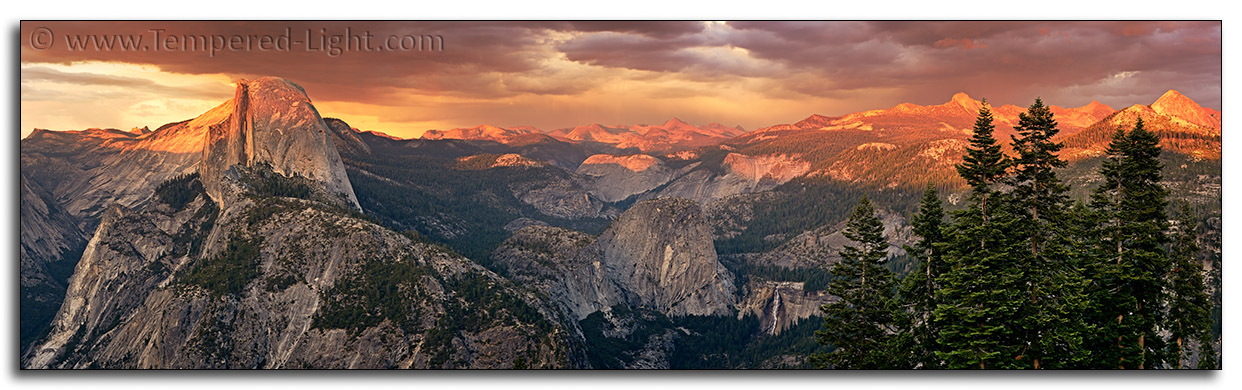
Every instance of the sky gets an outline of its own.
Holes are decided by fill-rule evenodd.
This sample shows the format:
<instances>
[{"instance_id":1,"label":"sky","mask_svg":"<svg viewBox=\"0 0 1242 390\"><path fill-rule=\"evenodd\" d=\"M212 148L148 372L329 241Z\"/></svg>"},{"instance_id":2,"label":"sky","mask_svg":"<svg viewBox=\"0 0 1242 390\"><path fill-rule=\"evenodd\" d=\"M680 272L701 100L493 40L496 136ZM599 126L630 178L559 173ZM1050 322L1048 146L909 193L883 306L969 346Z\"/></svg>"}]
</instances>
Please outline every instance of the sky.
<instances>
[{"instance_id":1,"label":"sky","mask_svg":"<svg viewBox=\"0 0 1242 390\"><path fill-rule=\"evenodd\" d=\"M356 128L415 138L426 130L479 126L533 126L546 130L589 124L657 124L676 117L693 124L720 123L750 129L799 120L813 114L833 116L905 103L940 104L959 92L1001 104L1029 105L1037 96L1054 105L1073 108L1097 100L1118 109L1135 104L1149 104L1172 88L1203 105L1220 111L1222 78L1221 23L1140 21L986 22L974 21L662 22L143 22L22 22L21 27L21 136L41 127L56 130L150 127L192 118L232 97L236 78L282 76L303 86L323 116L341 118ZM90 37L143 39L134 49L70 46Z\"/></svg>"}]
</instances>

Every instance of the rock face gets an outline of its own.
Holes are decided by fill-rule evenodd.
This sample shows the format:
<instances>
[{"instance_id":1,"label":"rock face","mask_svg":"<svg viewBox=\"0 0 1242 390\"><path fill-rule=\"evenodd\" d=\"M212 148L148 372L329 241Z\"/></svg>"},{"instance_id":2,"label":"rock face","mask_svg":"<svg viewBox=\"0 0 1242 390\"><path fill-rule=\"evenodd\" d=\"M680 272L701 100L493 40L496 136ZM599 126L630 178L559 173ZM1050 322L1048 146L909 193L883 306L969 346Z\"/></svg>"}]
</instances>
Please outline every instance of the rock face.
<instances>
[{"instance_id":1,"label":"rock face","mask_svg":"<svg viewBox=\"0 0 1242 390\"><path fill-rule=\"evenodd\" d=\"M481 170L502 167L542 167L548 165L544 162L528 158L516 153L507 153L505 154L483 154L461 157L457 159L457 169L470 170Z\"/></svg>"},{"instance_id":2,"label":"rock face","mask_svg":"<svg viewBox=\"0 0 1242 390\"><path fill-rule=\"evenodd\" d=\"M360 132L342 120L334 118L323 118L328 129L331 130L332 140L338 150L338 153L343 155L347 154L366 155L372 152L370 147L360 136Z\"/></svg>"},{"instance_id":3,"label":"rock face","mask_svg":"<svg viewBox=\"0 0 1242 390\"><path fill-rule=\"evenodd\" d=\"M547 295L549 300L556 303L567 317L575 321L580 320L597 311L606 310L615 305L627 303L627 299L619 284L608 275L601 261L602 255L594 237L585 233L543 225L529 225L519 229L492 253L493 262L505 268L507 276L520 285L529 286Z\"/></svg>"},{"instance_id":4,"label":"rock face","mask_svg":"<svg viewBox=\"0 0 1242 390\"><path fill-rule=\"evenodd\" d=\"M845 246L854 243L843 235L845 221L833 226L803 232L793 237L787 242L773 250L759 255L757 262L761 264L792 268L826 268L840 260L839 251ZM907 221L901 216L888 210L881 209L878 214L884 226L884 236L888 243L887 253L891 255L905 255L903 246L913 244L917 239Z\"/></svg>"},{"instance_id":5,"label":"rock face","mask_svg":"<svg viewBox=\"0 0 1242 390\"><path fill-rule=\"evenodd\" d=\"M203 142L209 128L225 126L233 107L230 100L191 120L165 125L153 132L141 136L117 130L51 131L37 130L21 141L22 174L47 192L50 198L77 220L83 231L93 232L101 213L114 201L129 208L150 200L156 186L172 177L191 173L196 170L203 152Z\"/></svg>"},{"instance_id":6,"label":"rock face","mask_svg":"<svg viewBox=\"0 0 1242 390\"><path fill-rule=\"evenodd\" d=\"M821 315L820 307L834 299L824 291L805 291L803 282L773 281L750 281L746 287L748 292L746 296L738 305L738 318L748 314L756 315L760 322L760 331L766 334L775 335L795 324L800 320L815 315Z\"/></svg>"},{"instance_id":7,"label":"rock face","mask_svg":"<svg viewBox=\"0 0 1242 390\"><path fill-rule=\"evenodd\" d=\"M568 219L595 218L615 218L619 212L616 208L610 207L584 189L574 181L562 178L554 178L543 182L519 182L510 185L510 190L518 200L532 206L541 213L554 217Z\"/></svg>"},{"instance_id":8,"label":"rock face","mask_svg":"<svg viewBox=\"0 0 1242 390\"><path fill-rule=\"evenodd\" d=\"M76 261L76 259L65 259L74 249L84 245L87 237L77 226L73 218L56 204L46 201L43 191L21 174L20 178L21 192L21 261L22 266L21 279L22 285L28 287L40 283L50 283L47 266L63 261Z\"/></svg>"},{"instance_id":9,"label":"rock face","mask_svg":"<svg viewBox=\"0 0 1242 390\"><path fill-rule=\"evenodd\" d=\"M729 152L717 165L709 167L700 161L688 163L677 169L671 168L660 159L647 155L595 155L584 161L575 172L585 178L590 192L605 201L618 202L634 197L641 200L662 197L677 197L690 199L705 204L734 195L766 191L807 173L812 165L795 156L781 155L768 155L750 156Z\"/></svg>"},{"instance_id":10,"label":"rock face","mask_svg":"<svg viewBox=\"0 0 1242 390\"><path fill-rule=\"evenodd\" d=\"M215 206L198 197L183 210L172 210L164 205L152 206L152 212L136 213L116 204L110 207L102 218L99 228L90 241L70 281L64 302L56 316L51 332L32 352L24 365L33 368L54 367L55 360L69 353L72 348L82 349L94 339L115 327L145 301L151 290L171 278L170 271L181 267L186 259L175 254L172 236L183 232L182 228L191 229L190 234L205 234L197 224L191 226L189 219L203 209L209 210ZM172 232L163 230L159 226L175 226ZM140 347L117 345L112 349ZM212 215L201 215L198 219L212 219Z\"/></svg>"},{"instance_id":11,"label":"rock face","mask_svg":"<svg viewBox=\"0 0 1242 390\"><path fill-rule=\"evenodd\" d=\"M771 155L749 156L736 153L727 153L718 170L708 169L693 169L669 182L653 194L646 196L671 197L680 197L694 200L704 204L735 195L760 192L770 190L808 172L811 165L795 156L779 155Z\"/></svg>"},{"instance_id":12,"label":"rock face","mask_svg":"<svg viewBox=\"0 0 1242 390\"><path fill-rule=\"evenodd\" d=\"M603 255L602 263L608 273L625 291L634 295L640 303L671 316L686 315L713 315L729 313L735 288L731 275L718 261L712 241L711 231L698 204L690 200L674 198L661 198L637 204L622 214L597 240Z\"/></svg>"},{"instance_id":13,"label":"rock face","mask_svg":"<svg viewBox=\"0 0 1242 390\"><path fill-rule=\"evenodd\" d=\"M88 237L79 229L75 219L54 202L48 201L46 193L21 174L20 266L21 306L21 347L32 341L49 322L62 302L67 281L80 255Z\"/></svg>"},{"instance_id":14,"label":"rock face","mask_svg":"<svg viewBox=\"0 0 1242 390\"><path fill-rule=\"evenodd\" d=\"M51 334L28 354L27 368L428 368L432 367L511 368L520 360L531 367L564 367L571 364L559 322L498 277L473 263L313 201L293 198L242 198L227 209L217 210L203 191L181 209L159 202L137 210L111 207L77 268ZM506 311L486 312L483 307L505 306ZM195 241L201 242L201 254L194 250Z\"/></svg>"},{"instance_id":15,"label":"rock face","mask_svg":"<svg viewBox=\"0 0 1242 390\"><path fill-rule=\"evenodd\" d=\"M515 138L523 135L539 133L537 129L525 126L508 128L502 128L486 124L471 128L457 128L444 131L438 130L428 130L419 138L430 140L451 139L474 140L487 140L505 143L509 142Z\"/></svg>"},{"instance_id":16,"label":"rock face","mask_svg":"<svg viewBox=\"0 0 1242 390\"><path fill-rule=\"evenodd\" d=\"M266 77L253 80L238 80L228 127L212 127L208 134L200 168L206 190L212 197L225 203L222 185L218 180L234 165L251 166L266 164L276 173L287 176L298 175L320 183L329 194L340 198L343 203L356 209L360 208L338 152L331 139L336 132L329 129L301 87L287 80L273 77Z\"/></svg>"},{"instance_id":17,"label":"rock face","mask_svg":"<svg viewBox=\"0 0 1242 390\"><path fill-rule=\"evenodd\" d=\"M149 200L130 207L115 203L108 207L77 265L48 334L23 353L24 368L491 368L580 366L581 361L572 354L559 313L473 262L362 219L347 208L358 207L339 156L327 128L299 87L279 78L240 81L236 98L204 116L214 119L201 152L200 172L167 181L144 195Z\"/></svg>"},{"instance_id":18,"label":"rock face","mask_svg":"<svg viewBox=\"0 0 1242 390\"><path fill-rule=\"evenodd\" d=\"M670 316L699 315L724 315L732 313L735 288L732 275L718 262L709 229L697 203L684 199L662 198L638 203L622 214L597 239L584 233L544 226L528 226L518 231L493 254L493 261L509 270L509 275L522 284L532 284L548 295L572 316L582 319L592 313L620 304L654 310Z\"/></svg>"},{"instance_id":19,"label":"rock face","mask_svg":"<svg viewBox=\"0 0 1242 390\"><path fill-rule=\"evenodd\" d=\"M634 195L651 191L673 179L676 172L665 165L660 159L645 154L629 155L614 155L598 154L588 158L577 168L576 173L587 177L591 193L608 202L616 202L624 200Z\"/></svg>"},{"instance_id":20,"label":"rock face","mask_svg":"<svg viewBox=\"0 0 1242 390\"><path fill-rule=\"evenodd\" d=\"M103 213L113 203L132 208L148 202L159 184L171 178L194 172L202 154L203 140L209 128L227 122L232 102L227 102L194 119L165 125L153 132L141 131L129 132L106 129L92 129L80 131L57 131L37 130L21 141L22 231L21 239L22 339L23 346L46 326L58 308L66 287L66 282L92 233L96 230Z\"/></svg>"}]
</instances>

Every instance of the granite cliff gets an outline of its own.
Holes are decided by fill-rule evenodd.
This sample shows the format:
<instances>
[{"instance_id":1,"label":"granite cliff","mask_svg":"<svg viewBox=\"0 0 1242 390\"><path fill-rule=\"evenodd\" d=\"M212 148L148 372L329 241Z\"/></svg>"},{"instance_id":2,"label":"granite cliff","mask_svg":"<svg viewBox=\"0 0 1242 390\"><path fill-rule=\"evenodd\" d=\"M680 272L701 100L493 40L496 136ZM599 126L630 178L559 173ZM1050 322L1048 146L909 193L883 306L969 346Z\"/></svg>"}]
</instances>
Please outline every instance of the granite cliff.
<instances>
[{"instance_id":1,"label":"granite cliff","mask_svg":"<svg viewBox=\"0 0 1242 390\"><path fill-rule=\"evenodd\" d=\"M669 316L702 315L726 315L732 313L736 288L731 273L718 262L708 226L698 205L689 199L661 198L638 203L623 213L598 238L584 233L546 226L528 226L519 230L493 253L492 261L504 268L515 281L534 285L549 296L569 314L578 319L619 304L656 311Z\"/></svg>"},{"instance_id":2,"label":"granite cliff","mask_svg":"<svg viewBox=\"0 0 1242 390\"><path fill-rule=\"evenodd\" d=\"M205 188L214 199L226 203L223 185L219 180L234 165L248 166L268 165L274 173L286 176L301 176L321 184L327 195L355 209L360 209L340 156L331 138L339 132L332 131L321 117L302 88L287 80L274 77L265 77L252 80L238 80L228 126L213 126L208 133L200 167Z\"/></svg>"},{"instance_id":3,"label":"granite cliff","mask_svg":"<svg viewBox=\"0 0 1242 390\"><path fill-rule=\"evenodd\" d=\"M149 191L149 201L128 207L116 202L108 206L76 267L50 331L23 354L23 366L33 368L297 368L570 367L580 365L558 313L504 279L465 258L371 222L357 212L357 204L343 166L323 123L300 87L281 79L266 78L240 82L236 98L228 104L230 121L211 126L198 173L178 175Z\"/></svg>"}]
</instances>

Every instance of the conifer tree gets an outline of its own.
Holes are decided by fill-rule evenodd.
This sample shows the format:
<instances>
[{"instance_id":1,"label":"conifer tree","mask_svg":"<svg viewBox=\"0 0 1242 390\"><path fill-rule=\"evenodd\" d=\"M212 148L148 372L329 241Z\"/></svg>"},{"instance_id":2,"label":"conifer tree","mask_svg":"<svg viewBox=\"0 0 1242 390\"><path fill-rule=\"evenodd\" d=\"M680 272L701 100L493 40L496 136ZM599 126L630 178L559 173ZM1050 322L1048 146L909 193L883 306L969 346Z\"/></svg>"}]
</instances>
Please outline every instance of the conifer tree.
<instances>
[{"instance_id":1,"label":"conifer tree","mask_svg":"<svg viewBox=\"0 0 1242 390\"><path fill-rule=\"evenodd\" d=\"M1179 209L1173 244L1169 253L1173 268L1169 274L1168 324L1164 327L1171 333L1171 339L1169 355L1176 361L1173 366L1178 369L1187 368L1185 361L1190 352L1187 346L1191 340L1208 340L1207 344L1199 346L1200 359L1213 359L1215 354L1210 336L1205 337L1211 330L1209 298L1204 283L1204 273L1199 257L1200 247L1198 243L1197 224L1189 204L1183 203Z\"/></svg>"},{"instance_id":2,"label":"conifer tree","mask_svg":"<svg viewBox=\"0 0 1242 390\"><path fill-rule=\"evenodd\" d=\"M988 201L995 191L993 186L1001 182L1006 175L1011 162L1009 158L1002 152L1000 145L994 136L994 118L986 99L984 99L973 129L973 133L967 153L963 158L964 162L955 166L960 176L965 179L972 188L972 200L979 204L983 219L988 220Z\"/></svg>"},{"instance_id":3,"label":"conifer tree","mask_svg":"<svg viewBox=\"0 0 1242 390\"><path fill-rule=\"evenodd\" d=\"M964 163L957 166L958 173L973 187L966 208L954 213L954 222L944 238L947 243L943 258L946 269L940 278L940 285L934 295L937 304L932 317L932 326L937 330L936 356L946 368L1017 368L1014 358L1020 354L1012 326L1023 300L1022 291L1015 288L1020 280L1022 270L1010 260L1010 253L1021 250L1013 235L1018 223L1013 209L997 186L1003 183L1010 163L993 136L994 126L991 112L985 103L978 116Z\"/></svg>"},{"instance_id":4,"label":"conifer tree","mask_svg":"<svg viewBox=\"0 0 1242 390\"><path fill-rule=\"evenodd\" d=\"M1092 196L1092 207L1101 217L1100 236L1101 252L1106 253L1092 278L1097 286L1091 294L1101 317L1096 321L1100 331L1093 336L1089 347L1097 353L1092 366L1103 368L1157 368L1163 364L1165 347L1158 331L1162 318L1165 286L1164 274L1171 268L1164 246L1167 242L1167 191L1160 186L1162 165L1158 160L1161 150L1158 137L1147 130L1140 117L1130 133L1118 131L1106 152L1108 156L1100 169L1105 180Z\"/></svg>"},{"instance_id":5,"label":"conifer tree","mask_svg":"<svg viewBox=\"0 0 1242 390\"><path fill-rule=\"evenodd\" d=\"M1064 144L1052 141L1059 131L1053 113L1039 98L1025 112L1019 115L1019 122L1015 129L1018 134L1012 138L1015 153L1012 198L1021 208L1018 234L1026 241L1026 250L1013 253L1011 258L1022 270L1020 283L1028 298L1021 308L1020 321L1012 325L1020 334L1024 349L1015 359L1029 363L1031 368L1063 368L1075 366L1083 357L1081 353L1083 322L1081 313L1085 300L1082 293L1085 283L1079 264L1073 261L1070 240L1065 231L1069 224L1066 213L1068 187L1059 180L1055 171L1068 165L1058 155Z\"/></svg>"},{"instance_id":6,"label":"conifer tree","mask_svg":"<svg viewBox=\"0 0 1242 390\"><path fill-rule=\"evenodd\" d=\"M883 265L888 257L887 249L888 244L883 235L883 226L869 200L864 196L849 218L843 234L856 245L844 247L840 252L841 260L830 269L834 277L826 291L840 299L820 307L825 319L823 329L815 333L818 342L836 347L832 352L813 356L811 361L820 367L844 369L906 368L894 366L894 360L899 354L896 349L900 318L894 297L895 281L892 272Z\"/></svg>"},{"instance_id":7,"label":"conifer tree","mask_svg":"<svg viewBox=\"0 0 1242 390\"><path fill-rule=\"evenodd\" d=\"M1075 323L1079 344L1076 350L1070 356L1070 361L1060 365L1064 368L1093 368L1093 361L1101 359L1097 355L1103 351L1091 344L1094 335L1098 334L1098 325L1101 321L1098 313L1103 311L1101 306L1107 302L1107 292L1098 288L1107 269L1101 269L1102 264L1099 259L1103 257L1101 250L1100 231L1099 227L1103 219L1101 215L1082 201L1077 201L1069 208L1065 233L1068 238L1068 260L1071 266L1079 270L1082 277L1078 304L1079 312L1069 314L1076 317ZM1104 352L1112 351L1106 347Z\"/></svg>"},{"instance_id":8,"label":"conifer tree","mask_svg":"<svg viewBox=\"0 0 1242 390\"><path fill-rule=\"evenodd\" d=\"M1211 353L1202 354L1197 369L1220 369L1220 359L1215 348L1220 342L1219 336L1221 332L1222 315L1221 254L1221 237L1219 229L1208 229L1205 239L1208 270L1206 283L1209 290L1210 324L1209 332L1204 333L1199 341L1201 346L1202 344L1213 348L1203 350Z\"/></svg>"},{"instance_id":9,"label":"conifer tree","mask_svg":"<svg viewBox=\"0 0 1242 390\"><path fill-rule=\"evenodd\" d=\"M936 190L930 183L925 191L919 208L911 221L914 234L921 238L912 246L907 246L903 249L918 260L918 268L903 280L901 297L903 304L911 314L911 341L909 349L913 355L913 363L922 368L936 368L940 359L934 353L938 331L932 324L932 314L936 307L935 291L940 288L940 279L945 270L942 253L945 249L944 236L944 212Z\"/></svg>"}]
</instances>

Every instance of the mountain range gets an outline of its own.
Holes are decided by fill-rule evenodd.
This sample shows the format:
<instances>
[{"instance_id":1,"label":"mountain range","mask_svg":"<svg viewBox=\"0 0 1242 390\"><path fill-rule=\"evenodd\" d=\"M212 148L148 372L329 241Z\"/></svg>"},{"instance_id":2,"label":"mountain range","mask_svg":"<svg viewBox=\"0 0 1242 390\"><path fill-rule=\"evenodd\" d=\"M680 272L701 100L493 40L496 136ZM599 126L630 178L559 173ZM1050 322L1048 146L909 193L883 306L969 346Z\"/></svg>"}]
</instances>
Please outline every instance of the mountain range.
<instances>
[{"instance_id":1,"label":"mountain range","mask_svg":"<svg viewBox=\"0 0 1242 390\"><path fill-rule=\"evenodd\" d=\"M847 241L841 233L846 214L864 193L878 204L897 269L913 236L908 221L918 194L929 182L942 188L952 206L966 189L956 171L982 102L960 92L939 106L907 104L833 117L819 116L750 131L716 124L693 126L675 118L659 125L589 125L545 131L530 127L481 127L428 132L416 140L352 128L345 120L320 117L306 91L286 79L240 80L234 97L196 118L146 130L36 131L21 141L21 330L23 368L127 367L164 368L594 367L598 368L795 367L816 347L812 338L819 306L833 299L823 292L826 270ZM1075 109L1052 106L1070 164L1061 174L1079 197L1099 180L1094 172L1113 132L1141 118L1161 137L1166 185L1176 195L1211 209L1220 207L1221 114L1171 90L1155 102L1116 110L1096 102ZM1007 140L1023 107L995 106L998 139Z\"/></svg>"},{"instance_id":2,"label":"mountain range","mask_svg":"<svg viewBox=\"0 0 1242 390\"><path fill-rule=\"evenodd\" d=\"M445 131L431 130L424 133L420 138L429 140L448 139L473 140L489 140L503 143L526 142L536 138L524 136L546 135L565 142L582 143L598 143L607 144L622 149L634 148L643 152L668 152L689 149L716 144L746 132L741 126L729 127L717 123L713 123L700 127L688 124L675 117L660 125L629 125L607 126L598 123L554 130L545 132L533 127L527 126L504 128L488 125L483 125L472 128L458 128Z\"/></svg>"},{"instance_id":3,"label":"mountain range","mask_svg":"<svg viewBox=\"0 0 1242 390\"><path fill-rule=\"evenodd\" d=\"M674 118L661 125L608 126L593 124L547 131L528 126L507 128L484 125L468 129L430 130L421 139L487 140L507 144L527 144L556 141L572 144L594 143L614 147L629 155L644 154L669 158L692 155L704 148L719 147L746 156L764 155L811 165L803 174L828 176L835 179L890 187L928 182L962 185L952 168L960 159L978 112L985 102L957 92L944 104L921 106L906 102L887 109L872 110L832 117L815 114L795 123L767 126L750 132L713 123L702 127L693 126ZM1215 110L1203 107L1176 91L1170 90L1150 105L1134 105L1118 111L1097 101L1076 108L1050 107L1059 124L1058 140L1068 144L1063 158L1078 160L1102 155L1114 129L1131 127L1137 117L1159 125L1166 148L1199 158L1218 160L1221 113ZM993 107L997 139L1008 140L1026 108L1008 104ZM911 166L925 166L931 170L913 175L894 170ZM879 160L897 162L893 164L871 164Z\"/></svg>"}]
</instances>

